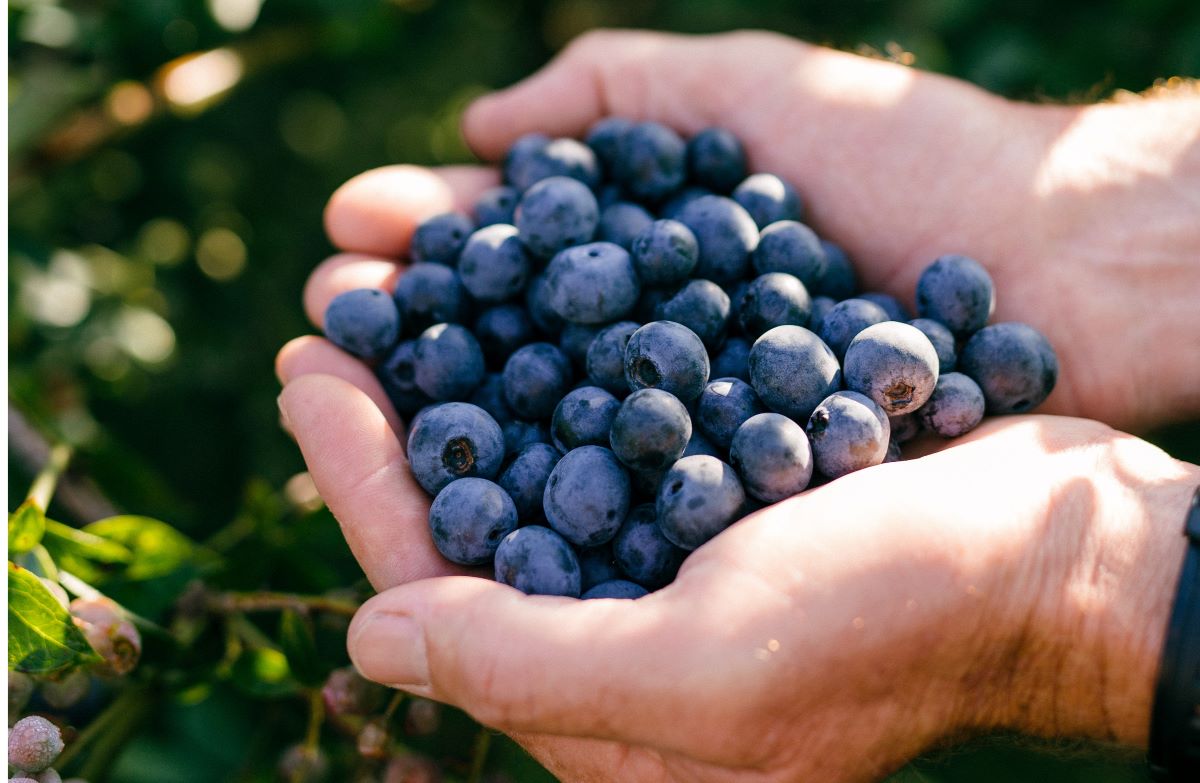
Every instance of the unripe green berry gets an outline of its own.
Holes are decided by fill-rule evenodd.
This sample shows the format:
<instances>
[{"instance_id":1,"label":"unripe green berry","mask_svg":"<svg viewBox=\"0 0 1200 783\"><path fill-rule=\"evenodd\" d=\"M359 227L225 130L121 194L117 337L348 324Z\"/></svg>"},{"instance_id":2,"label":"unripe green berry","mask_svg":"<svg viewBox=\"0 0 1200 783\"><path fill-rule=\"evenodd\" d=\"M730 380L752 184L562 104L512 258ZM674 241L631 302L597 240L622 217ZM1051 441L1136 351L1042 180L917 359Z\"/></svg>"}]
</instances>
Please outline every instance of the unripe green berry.
<instances>
[{"instance_id":1,"label":"unripe green berry","mask_svg":"<svg viewBox=\"0 0 1200 783\"><path fill-rule=\"evenodd\" d=\"M8 757L10 765L26 772L39 772L51 766L63 750L64 745L59 728L45 718L38 716L29 716L18 721L10 730L8 744Z\"/></svg>"}]
</instances>

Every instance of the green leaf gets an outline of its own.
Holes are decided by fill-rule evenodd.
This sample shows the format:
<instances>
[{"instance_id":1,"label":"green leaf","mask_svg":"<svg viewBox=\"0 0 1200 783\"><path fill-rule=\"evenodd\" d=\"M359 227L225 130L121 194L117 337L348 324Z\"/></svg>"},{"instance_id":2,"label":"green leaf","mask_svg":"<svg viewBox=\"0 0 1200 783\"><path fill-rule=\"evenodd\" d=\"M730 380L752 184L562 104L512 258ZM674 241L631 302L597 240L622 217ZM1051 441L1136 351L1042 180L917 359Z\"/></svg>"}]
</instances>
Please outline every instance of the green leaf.
<instances>
[{"instance_id":1,"label":"green leaf","mask_svg":"<svg viewBox=\"0 0 1200 783\"><path fill-rule=\"evenodd\" d=\"M10 562L8 576L8 651L9 669L34 674L47 674L100 661L99 657L92 649L67 612L38 577Z\"/></svg>"},{"instance_id":2,"label":"green leaf","mask_svg":"<svg viewBox=\"0 0 1200 783\"><path fill-rule=\"evenodd\" d=\"M133 561L133 553L126 547L121 544L88 532L71 527L47 518L44 539L44 543L48 550L60 559L64 554L106 564L124 564Z\"/></svg>"},{"instance_id":3,"label":"green leaf","mask_svg":"<svg viewBox=\"0 0 1200 783\"><path fill-rule=\"evenodd\" d=\"M30 551L41 542L46 526L46 518L41 508L31 500L26 500L18 509L10 514L8 529L8 543L10 556Z\"/></svg>"},{"instance_id":4,"label":"green leaf","mask_svg":"<svg viewBox=\"0 0 1200 783\"><path fill-rule=\"evenodd\" d=\"M302 684L309 686L318 686L324 682L329 670L322 665L310 620L293 609L286 609L281 612L280 625L280 643L294 677Z\"/></svg>"},{"instance_id":5,"label":"green leaf","mask_svg":"<svg viewBox=\"0 0 1200 783\"><path fill-rule=\"evenodd\" d=\"M148 517L132 515L121 515L100 520L83 527L84 532L124 547L131 555L121 575L128 580L142 580L151 579L171 573L189 560L197 549L194 543L165 522Z\"/></svg>"}]
</instances>

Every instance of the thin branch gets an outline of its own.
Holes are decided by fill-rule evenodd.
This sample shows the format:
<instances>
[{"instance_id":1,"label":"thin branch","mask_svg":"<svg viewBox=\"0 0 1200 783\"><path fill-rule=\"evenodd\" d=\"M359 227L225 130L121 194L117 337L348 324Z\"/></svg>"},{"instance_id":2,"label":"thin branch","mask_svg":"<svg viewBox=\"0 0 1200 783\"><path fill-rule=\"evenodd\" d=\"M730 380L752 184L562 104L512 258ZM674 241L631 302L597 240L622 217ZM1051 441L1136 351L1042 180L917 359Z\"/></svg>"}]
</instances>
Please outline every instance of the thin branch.
<instances>
[{"instance_id":1,"label":"thin branch","mask_svg":"<svg viewBox=\"0 0 1200 783\"><path fill-rule=\"evenodd\" d=\"M321 596L316 596L271 592L259 592L241 593L227 592L213 595L208 602L208 607L211 611L222 614L241 612L276 611L291 609L299 612L322 611L347 616L353 616L360 606L355 602Z\"/></svg>"}]
</instances>

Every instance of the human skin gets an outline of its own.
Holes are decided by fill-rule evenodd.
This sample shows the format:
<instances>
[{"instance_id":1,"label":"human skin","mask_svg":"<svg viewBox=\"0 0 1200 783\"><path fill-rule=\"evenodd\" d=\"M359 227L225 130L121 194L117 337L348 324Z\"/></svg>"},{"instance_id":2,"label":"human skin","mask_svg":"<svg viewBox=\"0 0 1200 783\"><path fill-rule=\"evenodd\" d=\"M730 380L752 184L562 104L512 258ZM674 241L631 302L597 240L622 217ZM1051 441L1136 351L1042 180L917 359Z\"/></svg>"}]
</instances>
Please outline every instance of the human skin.
<instances>
[{"instance_id":1,"label":"human skin","mask_svg":"<svg viewBox=\"0 0 1200 783\"><path fill-rule=\"evenodd\" d=\"M361 610L349 634L350 654L365 676L461 706L487 724L510 732L555 773L568 780L874 780L927 748L973 732L1007 729L1043 736L1087 737L1144 747L1155 671L1184 543L1179 526L1200 470L1104 425L1076 418L1036 416L999 418L938 452L852 474L748 517L691 555L672 586L634 602L528 597L449 565L436 554L426 528L428 501L408 472L399 439L403 425L368 369L318 337L290 342L278 356L282 416L369 578L381 592ZM1059 386L1042 410L1135 428L1200 413L1200 273L1194 217L1200 209L1200 98L1084 107L1031 106L1007 102L959 82L758 32L700 38L611 32L585 35L539 75L473 105L463 120L467 139L482 157L495 160L521 132L577 135L604 114L659 120L687 134L718 123L744 139L753 169L777 172L799 185L816 230L848 248L867 287L886 290L909 302L922 267L943 252L967 252L989 268L998 290L996 320L1027 320L1047 334L1063 366ZM305 291L305 307L316 325L329 299L350 287L393 285L412 230L423 217L468 205L497 175L473 166L431 171L396 165L358 176L333 195L325 216L329 236L345 252L317 267Z\"/></svg>"}]
</instances>

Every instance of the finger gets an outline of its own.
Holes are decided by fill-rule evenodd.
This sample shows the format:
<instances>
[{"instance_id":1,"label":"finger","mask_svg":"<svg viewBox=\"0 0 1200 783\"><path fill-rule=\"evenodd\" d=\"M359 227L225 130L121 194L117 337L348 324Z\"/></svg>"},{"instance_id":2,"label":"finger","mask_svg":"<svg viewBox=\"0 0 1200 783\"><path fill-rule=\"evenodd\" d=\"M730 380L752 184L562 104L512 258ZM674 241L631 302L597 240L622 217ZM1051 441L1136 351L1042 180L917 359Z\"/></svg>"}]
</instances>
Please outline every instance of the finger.
<instances>
[{"instance_id":1,"label":"finger","mask_svg":"<svg viewBox=\"0 0 1200 783\"><path fill-rule=\"evenodd\" d=\"M299 445L319 493L337 519L348 544L374 587L381 590L406 581L465 572L445 561L435 549L427 527L429 500L413 478L398 438L377 404L363 391L345 379L329 375L303 374L291 379L279 397L280 411Z\"/></svg>"},{"instance_id":2,"label":"finger","mask_svg":"<svg viewBox=\"0 0 1200 783\"><path fill-rule=\"evenodd\" d=\"M584 783L607 783L611 781L660 781L668 779L662 755L654 751L605 740L522 733L517 732L509 735L558 779L577 781ZM700 780L699 776L688 779Z\"/></svg>"},{"instance_id":3,"label":"finger","mask_svg":"<svg viewBox=\"0 0 1200 783\"><path fill-rule=\"evenodd\" d=\"M303 297L305 311L312 323L318 328L323 328L324 313L332 299L341 293L358 288L377 288L392 292L400 273L400 267L396 262L358 253L345 253L332 256L317 266L306 282Z\"/></svg>"},{"instance_id":4,"label":"finger","mask_svg":"<svg viewBox=\"0 0 1200 783\"><path fill-rule=\"evenodd\" d=\"M400 258L407 252L412 233L423 219L443 212L455 210L469 213L475 200L482 191L498 183L498 174L490 169L473 166L458 166L430 169L408 165L392 165L364 172L343 184L331 197L326 207L324 217L327 234L334 245L345 251Z\"/></svg>"},{"instance_id":5,"label":"finger","mask_svg":"<svg viewBox=\"0 0 1200 783\"><path fill-rule=\"evenodd\" d=\"M392 430L400 439L406 436L403 422L394 409L377 377L363 362L343 351L324 338L309 335L290 340L277 354L275 367L277 376L282 386L286 386L293 380L303 375L326 375L340 378L356 387L370 398L384 416Z\"/></svg>"}]
</instances>

